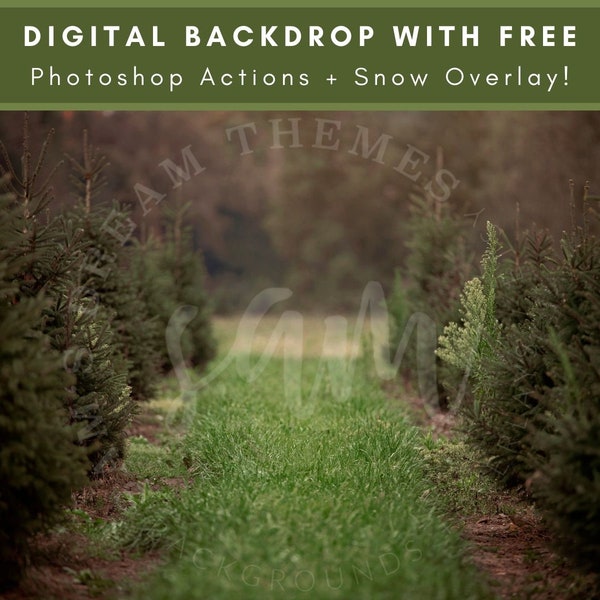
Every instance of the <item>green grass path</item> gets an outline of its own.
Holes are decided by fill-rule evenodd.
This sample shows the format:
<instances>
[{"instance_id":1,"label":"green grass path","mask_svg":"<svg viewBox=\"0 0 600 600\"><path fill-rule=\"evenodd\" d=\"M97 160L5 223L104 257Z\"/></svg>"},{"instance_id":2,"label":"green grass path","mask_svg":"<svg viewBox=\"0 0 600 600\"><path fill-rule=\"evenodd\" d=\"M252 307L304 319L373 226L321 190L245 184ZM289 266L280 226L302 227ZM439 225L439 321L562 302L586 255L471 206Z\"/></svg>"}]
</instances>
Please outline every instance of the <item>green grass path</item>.
<instances>
[{"instance_id":1,"label":"green grass path","mask_svg":"<svg viewBox=\"0 0 600 600\"><path fill-rule=\"evenodd\" d=\"M312 387L319 368L319 359L304 359L297 391L302 390L304 401L290 397L290 387L284 387L286 368L284 359L273 357L253 382L233 365L188 405L189 428L162 466L183 463L193 478L189 488L147 491L136 500L118 531L124 542L141 547L170 547L170 562L139 590L139 599L256 599L275 598L435 600L489 598L478 572L464 559L464 544L441 517L435 491L427 480L421 455L422 436L397 411L390 408L375 382L358 368L342 398L330 374L325 373L317 387ZM143 471L160 458L139 443L133 443L129 467ZM312 401L305 400L312 391Z\"/></svg>"}]
</instances>

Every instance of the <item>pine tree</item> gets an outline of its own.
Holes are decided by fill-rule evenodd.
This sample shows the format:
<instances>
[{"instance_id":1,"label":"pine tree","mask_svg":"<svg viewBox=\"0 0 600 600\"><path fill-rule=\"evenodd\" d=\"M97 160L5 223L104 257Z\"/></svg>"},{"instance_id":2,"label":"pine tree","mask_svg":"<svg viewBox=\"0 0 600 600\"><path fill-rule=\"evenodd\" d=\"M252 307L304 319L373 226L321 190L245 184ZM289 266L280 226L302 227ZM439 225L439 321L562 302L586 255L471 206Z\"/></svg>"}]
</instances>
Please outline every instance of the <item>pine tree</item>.
<instances>
[{"instance_id":1,"label":"pine tree","mask_svg":"<svg viewBox=\"0 0 600 600\"><path fill-rule=\"evenodd\" d=\"M547 333L539 350L543 357L547 380L544 386L536 389L540 415L530 436L531 451L528 460L530 470L534 472L532 489L547 517L561 535L561 541L569 555L578 559L582 565L600 574L600 455L598 447L600 436L600 291L600 240L583 228L562 237L563 259L546 291L544 304L539 304L535 312L537 325Z\"/></svg>"},{"instance_id":2,"label":"pine tree","mask_svg":"<svg viewBox=\"0 0 600 600\"><path fill-rule=\"evenodd\" d=\"M97 196L104 183L103 171L107 165L105 159L91 148L84 133L83 156L81 161L70 158L73 169L72 179L79 196L77 205L68 215L81 228L90 244L86 264L81 275L85 287L94 291L96 298L108 311L111 316L111 326L114 333L113 342L127 371L127 381L135 399L148 399L153 393L159 374L160 355L155 343L160 331L158 319L151 315L142 293L140 280L132 266L138 249L133 236L136 226L131 219L128 211L116 201L111 204L97 202Z\"/></svg>"},{"instance_id":3,"label":"pine tree","mask_svg":"<svg viewBox=\"0 0 600 600\"><path fill-rule=\"evenodd\" d=\"M0 210L4 216L0 223L0 438L2 442L0 448L0 589L14 585L19 579L29 538L34 534L55 521L63 505L69 502L71 492L86 481L87 462L85 450L75 445L76 430L69 426L64 406L72 379L64 370L60 354L51 347L49 338L40 331L39 326L47 300L41 292L34 297L23 296L20 275L26 263L32 260L32 255L22 255L22 206L15 207L14 200L0 197Z\"/></svg>"},{"instance_id":4,"label":"pine tree","mask_svg":"<svg viewBox=\"0 0 600 600\"><path fill-rule=\"evenodd\" d=\"M438 336L448 323L458 319L459 296L463 284L471 269L471 260L467 252L466 222L458 213L456 206L449 202L438 202L425 193L412 197L411 214L406 228L408 255L404 268L398 270L390 303L394 324L392 334L392 342L396 347L412 314L418 312L426 314L436 324ZM451 371L447 370L443 362L437 360L438 372L436 394L440 395L441 406L446 406L457 385ZM409 346L403 370L410 375L416 372L416 349Z\"/></svg>"},{"instance_id":5,"label":"pine tree","mask_svg":"<svg viewBox=\"0 0 600 600\"><path fill-rule=\"evenodd\" d=\"M182 355L188 366L202 367L214 357L216 347L210 322L210 305L205 289L205 276L203 260L201 253L192 251L191 235L188 229L183 225L186 212L189 208L189 204L177 207L169 216L169 227L165 242L150 239L137 253L136 270L142 282L143 296L149 308L150 313L157 316L160 324L158 344L162 351L162 369L167 370L172 366L165 338L169 321L177 309L182 306L191 306L197 312L180 339Z\"/></svg>"},{"instance_id":6,"label":"pine tree","mask_svg":"<svg viewBox=\"0 0 600 600\"><path fill-rule=\"evenodd\" d=\"M487 248L481 261L482 275L466 282L460 297L460 323L453 321L447 325L439 339L437 354L443 361L460 370L461 378L466 371L479 396L485 393L485 375L482 371L482 364L485 358L493 354L495 344L499 334L499 326L496 316L496 288L498 284L497 264L498 260L499 246L495 226L487 222Z\"/></svg>"},{"instance_id":7,"label":"pine tree","mask_svg":"<svg viewBox=\"0 0 600 600\"><path fill-rule=\"evenodd\" d=\"M6 187L13 195L17 208L17 229L20 233L19 242L13 253L23 258L16 278L19 288L19 298L36 298L43 293L48 302L35 328L48 336L51 346L62 355L65 368L75 376L69 397L65 398L65 405L71 424L78 427L77 442L91 449L92 472L98 473L107 460L122 455L124 430L136 407L130 397L125 362L117 345L111 327L113 315L110 309L102 304L98 294L90 284L88 269L98 267L97 260L106 260L104 256L97 257L91 238L74 216L49 218L47 210L53 198L50 183L53 172L44 181L40 180L45 154L51 135L47 137L37 162L33 164L29 145L28 124L25 120L22 173L17 173L4 150L5 169L10 176Z\"/></svg>"},{"instance_id":8,"label":"pine tree","mask_svg":"<svg viewBox=\"0 0 600 600\"><path fill-rule=\"evenodd\" d=\"M557 253L547 232L534 230L518 237L516 244L495 269L484 269L483 286L468 282L463 294L464 320L462 326L454 325L447 328L441 342L440 356L458 366L476 365L471 374L474 402L463 411L470 440L488 455L488 463L499 478L510 485L525 483L550 522L560 534L560 540L569 556L578 560L581 565L598 573L600 558L600 454L597 447L600 436L600 250L600 240L590 233L590 215L586 212L583 229L575 227L561 239L561 254ZM478 346L478 330L490 331L491 308L500 324L483 338L493 341L487 350ZM586 197L583 202L587 210L594 199ZM485 288L496 291L492 298Z\"/></svg>"}]
</instances>

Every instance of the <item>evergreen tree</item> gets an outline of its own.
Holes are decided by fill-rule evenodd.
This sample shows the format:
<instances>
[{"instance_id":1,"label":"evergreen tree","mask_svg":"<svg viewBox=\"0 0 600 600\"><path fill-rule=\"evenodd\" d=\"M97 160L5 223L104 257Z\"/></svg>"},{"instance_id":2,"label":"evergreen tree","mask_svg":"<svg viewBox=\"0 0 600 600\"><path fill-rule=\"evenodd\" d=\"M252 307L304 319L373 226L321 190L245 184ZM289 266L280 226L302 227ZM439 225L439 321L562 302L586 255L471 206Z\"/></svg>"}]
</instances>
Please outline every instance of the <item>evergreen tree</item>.
<instances>
[{"instance_id":1,"label":"evergreen tree","mask_svg":"<svg viewBox=\"0 0 600 600\"><path fill-rule=\"evenodd\" d=\"M426 314L436 326L438 336L447 324L458 318L459 297L462 286L471 268L467 248L467 236L466 223L454 203L437 201L425 193L412 197L411 213L406 229L408 255L403 269L398 270L390 303L393 320L392 343L397 346L412 314L418 312ZM459 387L456 379L441 361L437 360L438 371L437 384L433 386L432 395L439 395L441 406L447 406L448 398ZM417 359L416 350L413 344L405 355L404 371L410 378L417 370Z\"/></svg>"},{"instance_id":2,"label":"evergreen tree","mask_svg":"<svg viewBox=\"0 0 600 600\"><path fill-rule=\"evenodd\" d=\"M20 275L26 262L31 261L32 256L19 253L22 243L22 207L15 208L13 201L0 197L0 210L4 216L0 223L0 440L0 589L16 585L22 569L29 537L55 521L63 505L69 502L72 491L86 482L87 461L84 449L75 446L76 430L68 425L69 418L63 407L73 380L64 370L60 354L51 347L49 338L38 329L47 300L41 292L34 297L23 296Z\"/></svg>"},{"instance_id":3,"label":"evergreen tree","mask_svg":"<svg viewBox=\"0 0 600 600\"><path fill-rule=\"evenodd\" d=\"M534 472L532 489L549 520L561 534L561 540L570 556L577 558L581 564L600 573L600 455L598 447L600 436L600 286L600 240L581 229L563 238L563 260L555 272L552 283L545 291L545 302L536 306L534 321L537 329L545 332L538 350L543 357L546 378L545 385L533 389L539 404L539 415L530 434L528 464L530 472Z\"/></svg>"},{"instance_id":4,"label":"evergreen tree","mask_svg":"<svg viewBox=\"0 0 600 600\"><path fill-rule=\"evenodd\" d=\"M52 199L51 176L40 181L45 154L51 135L47 137L37 162L32 162L26 119L24 133L22 172L17 173L4 150L5 168L10 177L5 186L13 195L17 208L17 229L20 233L18 244L13 250L14 254L21 257L19 273L15 277L19 287L19 298L35 298L44 293L48 302L39 321L32 325L48 336L51 346L61 354L67 370L75 376L70 395L64 399L71 424L78 425L78 444L90 447L93 472L97 473L107 461L122 455L124 430L133 413L135 406L129 395L126 365L111 328L112 311L102 304L100 296L91 286L88 271L100 267L109 257L95 254L92 239L78 220L71 217L49 218L47 210Z\"/></svg>"},{"instance_id":5,"label":"evergreen tree","mask_svg":"<svg viewBox=\"0 0 600 600\"><path fill-rule=\"evenodd\" d=\"M600 240L590 233L590 218L586 212L583 227L564 234L561 243L562 254L556 253L547 232L534 230L520 237L497 269L487 270L489 286L479 286L479 293L469 281L463 294L464 322L448 326L440 342L439 356L455 365L465 368L476 365L469 375L475 401L463 410L470 440L488 454L489 464L498 477L508 484L526 483L551 523L561 535L560 539L570 556L579 560L580 564L597 572L600 561L600 456L598 449L600 429ZM494 307L499 326L490 319L489 308ZM483 337L470 334L479 329L488 333ZM483 339L492 342L482 347L475 343ZM586 197L585 208L594 200Z\"/></svg>"},{"instance_id":6,"label":"evergreen tree","mask_svg":"<svg viewBox=\"0 0 600 600\"><path fill-rule=\"evenodd\" d=\"M468 394L459 410L466 420L465 425L471 441L483 449L489 458L488 465L499 479L512 485L523 481L531 472L529 463L531 448L529 435L541 413L540 394L548 383L546 358L542 348L546 343L548 321L538 321L537 313L540 305L549 303L548 293L553 277L555 262L552 257L552 242L547 232L534 230L519 236L514 246L505 238L509 252L498 262L498 245L489 235L495 229L488 225L488 249L482 263L483 276L467 282L462 297L462 319L447 326L439 341L438 356L465 375Z\"/></svg>"},{"instance_id":7,"label":"evergreen tree","mask_svg":"<svg viewBox=\"0 0 600 600\"><path fill-rule=\"evenodd\" d=\"M137 252L136 269L137 273L142 282L143 297L148 306L150 314L157 316L160 324L159 337L155 342L161 350L161 364L164 371L172 367L165 337L169 321L177 309L182 306L191 306L196 310L196 314L187 327L180 341L183 358L189 366L202 367L215 356L216 347L210 322L210 305L205 289L205 276L203 258L200 252L193 252L190 232L183 224L189 204L177 207L169 216L170 222L165 242L151 239Z\"/></svg>"},{"instance_id":8,"label":"evergreen tree","mask_svg":"<svg viewBox=\"0 0 600 600\"><path fill-rule=\"evenodd\" d=\"M90 245L80 277L84 286L93 292L97 301L106 308L109 315L113 332L112 341L127 372L127 381L135 399L147 399L152 396L159 374L160 358L156 342L160 329L158 319L150 314L141 289L141 282L133 268L134 256L138 249L133 236L136 226L127 210L115 200L112 204L98 203L97 196L104 183L105 159L89 146L84 134L83 157L80 162L70 158L74 171L72 179L79 196L77 205L70 211L69 216L82 230Z\"/></svg>"}]
</instances>

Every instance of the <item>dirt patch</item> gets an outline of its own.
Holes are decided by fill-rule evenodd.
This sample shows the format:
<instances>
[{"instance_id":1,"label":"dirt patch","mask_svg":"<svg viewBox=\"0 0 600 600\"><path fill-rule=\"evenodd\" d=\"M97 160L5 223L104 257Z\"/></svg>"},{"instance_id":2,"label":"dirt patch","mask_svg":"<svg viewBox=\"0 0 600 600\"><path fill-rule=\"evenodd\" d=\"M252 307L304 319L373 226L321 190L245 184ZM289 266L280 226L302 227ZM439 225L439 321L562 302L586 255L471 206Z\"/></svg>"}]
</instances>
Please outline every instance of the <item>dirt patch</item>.
<instances>
[{"instance_id":1,"label":"dirt patch","mask_svg":"<svg viewBox=\"0 0 600 600\"><path fill-rule=\"evenodd\" d=\"M140 436L144 437L151 443L156 444L159 440L159 435L164 429L162 421L160 419L159 415L149 411L143 411L135 416L127 430L127 434L129 437Z\"/></svg>"},{"instance_id":2,"label":"dirt patch","mask_svg":"<svg viewBox=\"0 0 600 600\"><path fill-rule=\"evenodd\" d=\"M19 588L0 594L1 600L65 600L110 599L124 596L162 562L163 558L159 552L140 554L99 547L87 536L68 525L56 528L52 533L36 536L32 541L29 562ZM73 495L72 512L83 511L91 520L116 521L128 505L124 493L139 493L145 483L116 466L105 469L101 477ZM144 412L136 416L128 430L128 436L143 436L151 443L157 443L162 425L156 414ZM161 485L168 485L179 488L186 483L180 478L161 479Z\"/></svg>"},{"instance_id":3,"label":"dirt patch","mask_svg":"<svg viewBox=\"0 0 600 600\"><path fill-rule=\"evenodd\" d=\"M73 494L73 508L85 511L92 519L117 520L127 504L123 497L123 492L138 493L143 489L143 483L137 480L135 476L120 469L114 467L105 471L101 478L91 481L88 486Z\"/></svg>"},{"instance_id":4,"label":"dirt patch","mask_svg":"<svg viewBox=\"0 0 600 600\"><path fill-rule=\"evenodd\" d=\"M31 562L19 587L0 596L4 600L85 600L93 598L108 599L124 595L161 563L160 553L148 553L142 556L121 552L109 557L97 556L88 539L80 534L69 532L38 536L32 546Z\"/></svg>"},{"instance_id":5,"label":"dirt patch","mask_svg":"<svg viewBox=\"0 0 600 600\"><path fill-rule=\"evenodd\" d=\"M594 577L581 573L553 548L554 539L532 507L518 502L515 515L498 514L481 517L469 517L464 520L463 536L472 546L472 561L489 575L495 593L502 599L558 600L587 600L594 597L593 591Z\"/></svg>"}]
</instances>

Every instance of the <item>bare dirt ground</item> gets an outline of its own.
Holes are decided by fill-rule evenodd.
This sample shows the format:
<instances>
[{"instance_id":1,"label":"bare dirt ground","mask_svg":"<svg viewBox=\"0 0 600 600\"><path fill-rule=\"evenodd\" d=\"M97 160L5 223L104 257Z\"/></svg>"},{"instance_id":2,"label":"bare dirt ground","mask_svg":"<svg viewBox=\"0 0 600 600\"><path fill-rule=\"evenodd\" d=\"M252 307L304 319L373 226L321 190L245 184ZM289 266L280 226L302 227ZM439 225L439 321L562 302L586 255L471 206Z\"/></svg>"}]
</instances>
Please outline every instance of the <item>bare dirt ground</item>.
<instances>
[{"instance_id":1,"label":"bare dirt ground","mask_svg":"<svg viewBox=\"0 0 600 600\"><path fill-rule=\"evenodd\" d=\"M5 600L79 600L97 598L125 597L134 583L140 581L153 569L161 563L161 556L156 553L148 553L141 557L122 552L115 556L105 558L97 555L84 535L72 533L53 534L41 536L35 541L30 565L19 588L0 596Z\"/></svg>"},{"instance_id":2,"label":"bare dirt ground","mask_svg":"<svg viewBox=\"0 0 600 600\"><path fill-rule=\"evenodd\" d=\"M592 598L591 583L585 576L576 572L572 566L553 549L553 540L541 521L530 508L515 500L515 514L509 516L504 514L470 517L464 520L463 536L472 544L472 558L475 564L490 575L494 590L501 599L557 600L570 599L585 599Z\"/></svg>"}]
</instances>

